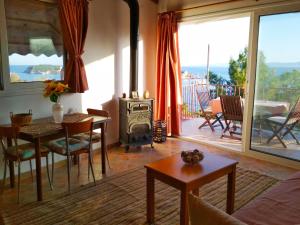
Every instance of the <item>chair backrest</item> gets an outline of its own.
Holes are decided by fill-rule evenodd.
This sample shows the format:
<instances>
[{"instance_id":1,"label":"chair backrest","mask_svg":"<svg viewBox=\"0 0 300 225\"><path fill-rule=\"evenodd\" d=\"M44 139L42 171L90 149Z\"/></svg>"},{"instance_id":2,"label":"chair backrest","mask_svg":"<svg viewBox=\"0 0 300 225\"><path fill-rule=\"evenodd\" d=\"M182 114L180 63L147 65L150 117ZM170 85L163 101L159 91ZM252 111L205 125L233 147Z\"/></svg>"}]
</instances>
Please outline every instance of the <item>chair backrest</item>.
<instances>
[{"instance_id":1,"label":"chair backrest","mask_svg":"<svg viewBox=\"0 0 300 225\"><path fill-rule=\"evenodd\" d=\"M243 113L242 104L240 96L232 96L222 95L224 96L220 96L221 105L222 109L222 113L224 117L225 120L230 120L243 122Z\"/></svg>"},{"instance_id":2,"label":"chair backrest","mask_svg":"<svg viewBox=\"0 0 300 225\"><path fill-rule=\"evenodd\" d=\"M62 127L63 127L65 131L66 137L69 137L77 134L89 132L92 132L93 126L93 118L91 118L78 122L66 123L62 123Z\"/></svg>"},{"instance_id":3,"label":"chair backrest","mask_svg":"<svg viewBox=\"0 0 300 225\"><path fill-rule=\"evenodd\" d=\"M99 116L105 117L109 117L109 113L107 111L103 110L94 109L88 108L87 110L88 114Z\"/></svg>"},{"instance_id":4,"label":"chair backrest","mask_svg":"<svg viewBox=\"0 0 300 225\"><path fill-rule=\"evenodd\" d=\"M14 145L16 148L17 150L18 146L17 139L20 128L16 126L1 126L0 129L0 138L1 146L4 151L6 151L7 147L7 145L5 145L5 141L8 139L10 139L14 141Z\"/></svg>"},{"instance_id":5,"label":"chair backrest","mask_svg":"<svg viewBox=\"0 0 300 225\"><path fill-rule=\"evenodd\" d=\"M99 116L106 117L108 118L109 116L109 112L104 110L94 109L88 108L87 110L88 114L93 115ZM107 123L105 123L105 130L107 130Z\"/></svg>"},{"instance_id":6,"label":"chair backrest","mask_svg":"<svg viewBox=\"0 0 300 225\"><path fill-rule=\"evenodd\" d=\"M210 94L209 89L205 87L197 86L196 89L196 93L199 104L202 112L205 112L205 110L209 105L210 98Z\"/></svg>"},{"instance_id":7,"label":"chair backrest","mask_svg":"<svg viewBox=\"0 0 300 225\"><path fill-rule=\"evenodd\" d=\"M300 97L299 97L295 104L292 108L288 115L287 120L287 122L291 123L298 122L300 121Z\"/></svg>"}]
</instances>

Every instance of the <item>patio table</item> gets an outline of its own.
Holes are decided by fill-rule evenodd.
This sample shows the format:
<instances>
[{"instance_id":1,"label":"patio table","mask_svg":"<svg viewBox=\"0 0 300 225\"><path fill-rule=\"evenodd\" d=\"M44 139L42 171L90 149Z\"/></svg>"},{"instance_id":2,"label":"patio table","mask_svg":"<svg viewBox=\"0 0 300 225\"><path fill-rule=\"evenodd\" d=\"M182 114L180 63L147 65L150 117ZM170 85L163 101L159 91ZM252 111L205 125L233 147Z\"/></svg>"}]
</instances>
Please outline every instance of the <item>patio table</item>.
<instances>
[{"instance_id":1,"label":"patio table","mask_svg":"<svg viewBox=\"0 0 300 225\"><path fill-rule=\"evenodd\" d=\"M33 121L30 125L22 127L19 134L18 138L34 143L35 147L36 173L37 197L38 201L42 201L43 199L41 165L41 157L40 146L42 141L47 141L56 138L64 136L64 131L61 125L62 124L54 123L52 118L42 118ZM111 117L104 117L91 115L80 113L73 114L69 114L64 116L64 122L77 122L88 118L93 117L93 129L101 129L101 157L102 173L105 174L106 172L105 152L106 150L106 141L105 124L110 121L111 121ZM15 180L14 179L14 166L11 161L9 165L10 173L10 181L11 187L14 187ZM12 144L10 139L7 144Z\"/></svg>"},{"instance_id":2,"label":"patio table","mask_svg":"<svg viewBox=\"0 0 300 225\"><path fill-rule=\"evenodd\" d=\"M270 101L262 100L255 100L254 105L254 110L257 112L266 112L273 116L276 115L281 115L289 110L289 105L291 105L287 102ZM221 113L222 111L221 103L219 97L215 99L212 99L209 103L211 107L213 113ZM246 101L244 100L246 99L242 99L242 102Z\"/></svg>"}]
</instances>

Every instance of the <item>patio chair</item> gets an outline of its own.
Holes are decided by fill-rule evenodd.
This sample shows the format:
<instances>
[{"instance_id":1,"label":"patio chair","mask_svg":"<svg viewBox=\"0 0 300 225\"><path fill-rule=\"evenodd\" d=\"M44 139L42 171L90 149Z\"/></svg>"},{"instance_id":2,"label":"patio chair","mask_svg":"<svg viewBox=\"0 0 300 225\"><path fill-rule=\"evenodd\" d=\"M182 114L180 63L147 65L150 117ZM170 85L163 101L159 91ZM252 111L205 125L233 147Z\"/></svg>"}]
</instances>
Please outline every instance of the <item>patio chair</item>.
<instances>
[{"instance_id":1,"label":"patio chair","mask_svg":"<svg viewBox=\"0 0 300 225\"><path fill-rule=\"evenodd\" d=\"M243 112L241 98L240 96L220 96L221 105L222 109L222 112L226 126L222 133L221 138L226 137L241 140L241 137L232 136L235 134L241 135L243 133L235 131L237 130L236 122L239 122L241 125L240 129L242 130L243 116ZM230 136L226 135L226 132L229 132ZM231 128L230 125L233 124Z\"/></svg>"},{"instance_id":2,"label":"patio chair","mask_svg":"<svg viewBox=\"0 0 300 225\"><path fill-rule=\"evenodd\" d=\"M222 113L214 113L209 105L209 101L211 100L209 91L207 88L201 89L202 88L197 88L196 91L197 96L200 107L201 112L205 120L199 127L199 129L200 129L205 126L209 126L213 132L216 130L213 128L220 125L224 130L224 127L221 121L222 115ZM215 119L214 120L211 124L211 119Z\"/></svg>"},{"instance_id":3,"label":"patio chair","mask_svg":"<svg viewBox=\"0 0 300 225\"><path fill-rule=\"evenodd\" d=\"M287 117L277 116L267 118L267 120L271 127L273 131L273 135L267 140L267 144L269 144L273 138L277 137L277 138L284 147L285 148L287 148L287 146L283 139L286 135L290 134L293 139L294 139L299 146L299 141L295 135L292 131L295 126L299 123L300 119L300 97L299 97L296 103L291 109Z\"/></svg>"}]
</instances>

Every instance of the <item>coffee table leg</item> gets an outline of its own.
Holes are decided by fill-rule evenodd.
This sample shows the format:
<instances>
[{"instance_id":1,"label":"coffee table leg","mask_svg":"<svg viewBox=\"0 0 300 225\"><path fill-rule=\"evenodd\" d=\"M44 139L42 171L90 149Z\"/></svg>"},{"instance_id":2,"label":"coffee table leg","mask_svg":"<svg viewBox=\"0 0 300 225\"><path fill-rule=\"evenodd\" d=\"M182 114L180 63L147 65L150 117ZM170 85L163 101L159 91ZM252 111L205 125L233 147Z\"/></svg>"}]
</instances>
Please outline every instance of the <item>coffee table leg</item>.
<instances>
[{"instance_id":1,"label":"coffee table leg","mask_svg":"<svg viewBox=\"0 0 300 225\"><path fill-rule=\"evenodd\" d=\"M191 192L194 194L194 195L199 197L199 188L196 189Z\"/></svg>"},{"instance_id":2,"label":"coffee table leg","mask_svg":"<svg viewBox=\"0 0 300 225\"><path fill-rule=\"evenodd\" d=\"M232 214L234 210L235 191L235 184L236 170L236 166L234 166L231 173L228 174L227 192L227 207L226 211L228 214Z\"/></svg>"},{"instance_id":3,"label":"coffee table leg","mask_svg":"<svg viewBox=\"0 0 300 225\"><path fill-rule=\"evenodd\" d=\"M181 200L180 217L180 225L187 225L189 224L188 211L188 192L185 188L184 190L181 190Z\"/></svg>"},{"instance_id":4,"label":"coffee table leg","mask_svg":"<svg viewBox=\"0 0 300 225\"><path fill-rule=\"evenodd\" d=\"M147 186L147 220L148 224L154 224L154 211L155 213L154 206L154 201L155 203L154 194L154 177L152 173L148 168L147 170L147 182L146 180Z\"/></svg>"}]
</instances>

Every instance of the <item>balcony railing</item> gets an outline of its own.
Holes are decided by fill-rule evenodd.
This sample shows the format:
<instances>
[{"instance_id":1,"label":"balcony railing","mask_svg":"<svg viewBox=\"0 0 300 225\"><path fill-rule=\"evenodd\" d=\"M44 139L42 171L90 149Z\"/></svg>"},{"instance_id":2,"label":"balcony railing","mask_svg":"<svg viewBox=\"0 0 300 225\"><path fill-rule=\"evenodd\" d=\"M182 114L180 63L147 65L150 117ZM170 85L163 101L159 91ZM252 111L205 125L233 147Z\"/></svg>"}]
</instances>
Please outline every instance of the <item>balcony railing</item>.
<instances>
[{"instance_id":1,"label":"balcony railing","mask_svg":"<svg viewBox=\"0 0 300 225\"><path fill-rule=\"evenodd\" d=\"M183 98L182 116L181 114L182 119L188 119L200 117L200 107L197 96L196 91L197 89L201 89L203 90L209 86L209 88L211 99L215 99L221 95L225 95L238 96L244 97L244 91L243 87L232 85L222 85L220 84L216 85L212 85L193 83L195 84L188 84L183 86L182 94Z\"/></svg>"}]
</instances>

